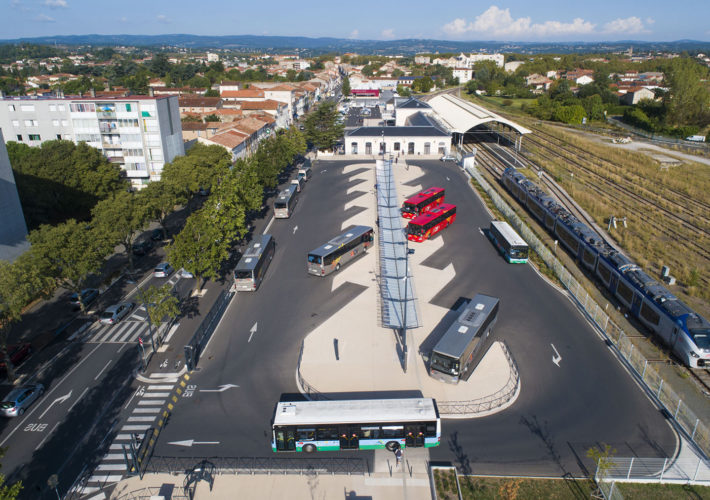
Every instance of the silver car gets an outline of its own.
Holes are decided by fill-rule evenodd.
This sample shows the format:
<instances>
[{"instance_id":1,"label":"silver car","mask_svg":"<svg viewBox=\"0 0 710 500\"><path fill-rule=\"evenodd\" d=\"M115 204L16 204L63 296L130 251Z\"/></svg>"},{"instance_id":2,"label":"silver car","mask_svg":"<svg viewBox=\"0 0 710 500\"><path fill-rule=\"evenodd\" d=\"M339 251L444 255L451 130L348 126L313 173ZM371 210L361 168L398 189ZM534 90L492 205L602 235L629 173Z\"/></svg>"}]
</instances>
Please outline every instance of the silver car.
<instances>
[{"instance_id":1,"label":"silver car","mask_svg":"<svg viewBox=\"0 0 710 500\"><path fill-rule=\"evenodd\" d=\"M168 277L174 270L169 263L165 262L161 262L163 263L158 264L154 270L153 276L157 278L161 278Z\"/></svg>"},{"instance_id":2,"label":"silver car","mask_svg":"<svg viewBox=\"0 0 710 500\"><path fill-rule=\"evenodd\" d=\"M5 397L0 405L0 410L5 417L14 417L23 415L28 407L44 393L44 386L41 384L28 384L14 389Z\"/></svg>"},{"instance_id":3,"label":"silver car","mask_svg":"<svg viewBox=\"0 0 710 500\"><path fill-rule=\"evenodd\" d=\"M112 325L120 321L124 317L130 313L133 308L135 304L130 302L126 302L124 303L120 303L109 307L101 314L100 318L100 322L104 324Z\"/></svg>"}]
</instances>

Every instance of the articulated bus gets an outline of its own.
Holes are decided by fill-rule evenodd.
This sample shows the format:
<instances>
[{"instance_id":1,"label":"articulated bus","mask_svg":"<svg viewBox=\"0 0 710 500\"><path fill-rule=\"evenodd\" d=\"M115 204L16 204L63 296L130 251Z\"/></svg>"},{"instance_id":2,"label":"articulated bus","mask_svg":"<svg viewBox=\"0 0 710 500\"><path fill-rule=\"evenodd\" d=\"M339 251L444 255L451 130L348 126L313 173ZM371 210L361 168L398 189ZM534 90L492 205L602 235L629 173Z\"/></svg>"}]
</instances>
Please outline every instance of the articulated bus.
<instances>
[{"instance_id":1,"label":"articulated bus","mask_svg":"<svg viewBox=\"0 0 710 500\"><path fill-rule=\"evenodd\" d=\"M344 265L358 256L364 254L367 249L373 245L374 237L374 232L372 227L366 226L353 226L340 235L332 239L328 242L309 252L307 258L307 273L319 276L324 276L340 269L341 265Z\"/></svg>"},{"instance_id":2,"label":"articulated bus","mask_svg":"<svg viewBox=\"0 0 710 500\"><path fill-rule=\"evenodd\" d=\"M431 187L404 201L401 210L402 216L405 218L411 219L430 210L444 202L445 196L445 189L438 187Z\"/></svg>"},{"instance_id":3,"label":"articulated bus","mask_svg":"<svg viewBox=\"0 0 710 500\"><path fill-rule=\"evenodd\" d=\"M290 185L281 191L274 203L274 218L289 218L292 213L297 200L297 186L293 185Z\"/></svg>"},{"instance_id":4,"label":"articulated bus","mask_svg":"<svg viewBox=\"0 0 710 500\"><path fill-rule=\"evenodd\" d=\"M529 248L527 244L512 228L506 221L491 221L488 235L498 249L509 263L528 263Z\"/></svg>"},{"instance_id":5,"label":"articulated bus","mask_svg":"<svg viewBox=\"0 0 710 500\"><path fill-rule=\"evenodd\" d=\"M341 400L282 402L277 404L272 430L272 452L293 451L311 453L317 451L329 451L351 449L369 450L386 448L391 451L407 447L434 447L440 444L441 428L439 415L434 400L430 398L405 398L401 399L361 400Z\"/></svg>"},{"instance_id":6,"label":"articulated bus","mask_svg":"<svg viewBox=\"0 0 710 500\"><path fill-rule=\"evenodd\" d=\"M275 252L275 240L271 235L265 234L259 237L248 246L237 265L234 272L235 284L236 291L256 291L263 279L264 275L270 264Z\"/></svg>"},{"instance_id":7,"label":"articulated bus","mask_svg":"<svg viewBox=\"0 0 710 500\"><path fill-rule=\"evenodd\" d=\"M418 216L409 222L407 228L407 236L409 240L419 242L425 241L433 236L446 227L453 223L456 218L456 205L443 203L441 205L424 214Z\"/></svg>"},{"instance_id":8,"label":"articulated bus","mask_svg":"<svg viewBox=\"0 0 710 500\"><path fill-rule=\"evenodd\" d=\"M430 376L448 383L457 383L461 380L467 380L489 348L494 338L491 334L492 328L496 322L500 299L482 294L477 294L439 340L433 349L430 357L429 370Z\"/></svg>"}]
</instances>

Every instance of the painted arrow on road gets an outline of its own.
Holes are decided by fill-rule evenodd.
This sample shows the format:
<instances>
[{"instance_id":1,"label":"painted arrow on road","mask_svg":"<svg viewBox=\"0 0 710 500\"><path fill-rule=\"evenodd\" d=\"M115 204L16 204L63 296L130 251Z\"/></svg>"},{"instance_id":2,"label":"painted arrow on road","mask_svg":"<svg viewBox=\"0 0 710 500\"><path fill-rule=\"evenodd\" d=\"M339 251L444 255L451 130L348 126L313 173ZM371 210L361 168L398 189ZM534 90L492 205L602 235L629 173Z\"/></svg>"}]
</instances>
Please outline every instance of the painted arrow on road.
<instances>
[{"instance_id":1,"label":"painted arrow on road","mask_svg":"<svg viewBox=\"0 0 710 500\"><path fill-rule=\"evenodd\" d=\"M551 345L555 353L552 358L552 362L558 366L559 367L560 366L559 364L562 358L559 354L554 345L552 343Z\"/></svg>"},{"instance_id":2,"label":"painted arrow on road","mask_svg":"<svg viewBox=\"0 0 710 500\"><path fill-rule=\"evenodd\" d=\"M73 390L69 390L71 391L67 394L61 397L55 399L40 416L39 418L42 419L47 412L51 409L54 404L59 403L61 404L71 397Z\"/></svg>"},{"instance_id":3,"label":"painted arrow on road","mask_svg":"<svg viewBox=\"0 0 710 500\"><path fill-rule=\"evenodd\" d=\"M182 446L188 447L192 447L193 445L208 444L220 444L220 442L215 441L205 442L201 442L190 439L191 440L187 440L172 442L168 442L167 444Z\"/></svg>"},{"instance_id":4,"label":"painted arrow on road","mask_svg":"<svg viewBox=\"0 0 710 500\"><path fill-rule=\"evenodd\" d=\"M297 224L293 229L293 234L295 234L295 233L298 229L298 228Z\"/></svg>"},{"instance_id":5,"label":"painted arrow on road","mask_svg":"<svg viewBox=\"0 0 710 500\"><path fill-rule=\"evenodd\" d=\"M220 385L218 389L209 389L201 390L198 392L223 392L230 388L236 388L240 387L238 385L230 384L222 384L224 385Z\"/></svg>"},{"instance_id":6,"label":"painted arrow on road","mask_svg":"<svg viewBox=\"0 0 710 500\"><path fill-rule=\"evenodd\" d=\"M250 335L248 340L248 344L250 342L254 334L256 333L257 329L258 322L255 322L255 323L250 330Z\"/></svg>"}]
</instances>

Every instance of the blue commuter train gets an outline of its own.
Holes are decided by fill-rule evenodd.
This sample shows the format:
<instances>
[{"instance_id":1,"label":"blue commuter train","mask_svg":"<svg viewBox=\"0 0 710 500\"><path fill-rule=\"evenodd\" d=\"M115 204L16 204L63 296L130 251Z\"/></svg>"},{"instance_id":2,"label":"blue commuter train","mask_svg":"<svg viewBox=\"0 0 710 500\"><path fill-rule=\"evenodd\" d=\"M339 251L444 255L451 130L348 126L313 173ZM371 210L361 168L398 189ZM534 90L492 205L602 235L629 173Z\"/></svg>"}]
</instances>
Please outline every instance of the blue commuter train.
<instances>
[{"instance_id":1,"label":"blue commuter train","mask_svg":"<svg viewBox=\"0 0 710 500\"><path fill-rule=\"evenodd\" d=\"M576 218L539 187L514 168L506 168L501 179L505 187L586 268L591 271L633 316L659 336L686 365L692 368L710 368L710 323L675 296L661 284L649 276L635 263L614 249L587 226Z\"/></svg>"}]
</instances>

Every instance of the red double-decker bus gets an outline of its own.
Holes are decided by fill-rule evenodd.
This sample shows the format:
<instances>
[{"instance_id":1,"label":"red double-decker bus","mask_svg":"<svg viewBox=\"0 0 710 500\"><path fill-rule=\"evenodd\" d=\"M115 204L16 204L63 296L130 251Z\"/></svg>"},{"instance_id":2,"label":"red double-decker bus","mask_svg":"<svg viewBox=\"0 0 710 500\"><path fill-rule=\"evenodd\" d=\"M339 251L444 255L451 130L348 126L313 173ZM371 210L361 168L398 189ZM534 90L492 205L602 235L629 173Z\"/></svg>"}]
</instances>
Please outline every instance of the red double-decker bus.
<instances>
[{"instance_id":1,"label":"red double-decker bus","mask_svg":"<svg viewBox=\"0 0 710 500\"><path fill-rule=\"evenodd\" d=\"M412 219L430 210L444 202L445 194L444 188L436 187L431 187L405 200L401 209L402 216L406 218Z\"/></svg>"},{"instance_id":2,"label":"red double-decker bus","mask_svg":"<svg viewBox=\"0 0 710 500\"><path fill-rule=\"evenodd\" d=\"M418 216L409 222L407 228L407 236L409 240L419 242L425 241L446 227L453 223L456 218L456 205L443 203L428 212Z\"/></svg>"}]
</instances>

